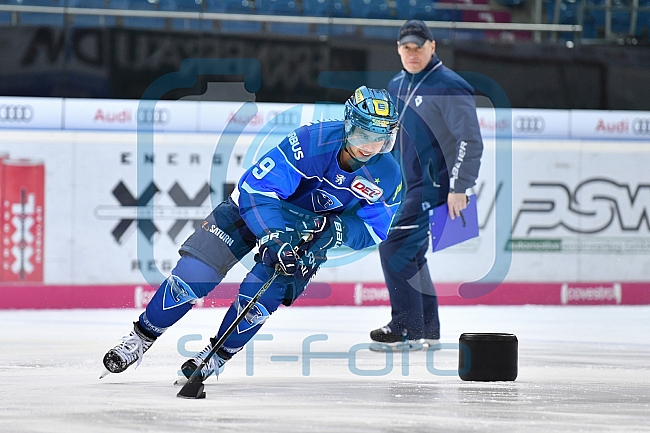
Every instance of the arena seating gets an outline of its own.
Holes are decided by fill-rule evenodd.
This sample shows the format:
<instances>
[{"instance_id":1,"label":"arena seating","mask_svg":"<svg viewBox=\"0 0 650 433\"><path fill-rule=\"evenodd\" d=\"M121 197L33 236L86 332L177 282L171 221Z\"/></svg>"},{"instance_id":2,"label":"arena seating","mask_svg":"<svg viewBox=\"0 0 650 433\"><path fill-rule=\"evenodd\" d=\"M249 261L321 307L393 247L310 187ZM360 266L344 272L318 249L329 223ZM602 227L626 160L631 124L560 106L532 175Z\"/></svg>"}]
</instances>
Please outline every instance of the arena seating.
<instances>
[{"instance_id":1,"label":"arena seating","mask_svg":"<svg viewBox=\"0 0 650 433\"><path fill-rule=\"evenodd\" d=\"M520 10L531 0L0 0L0 4L13 5L47 6L104 9L116 9L152 11L209 12L244 15L258 14L280 16L300 16L406 20L415 19L434 21L508 23L512 18L511 11ZM11 12L1 12L0 25L12 25L17 17L21 25L45 25L58 27L68 24L80 27L107 26L120 26L132 28L173 29L192 31L214 31L248 33L268 32L293 35L320 35L341 36L354 35L382 39L395 39L396 28L391 26L365 26L270 22L222 20L218 22L206 19L145 17L122 17L91 15L71 15L66 18L63 14L23 12L12 16ZM583 38L601 38L605 36L606 21L605 0L561 0L557 22L555 18L556 0L544 0L545 23L580 24L584 25ZM631 35L648 39L650 20L650 0L640 0L638 13L635 20L631 8L632 0L612 0L610 30L613 35ZM501 31L468 31L441 29L434 29L435 37L478 38L499 38ZM572 33L561 34L562 39L571 40L576 36Z\"/></svg>"}]
</instances>

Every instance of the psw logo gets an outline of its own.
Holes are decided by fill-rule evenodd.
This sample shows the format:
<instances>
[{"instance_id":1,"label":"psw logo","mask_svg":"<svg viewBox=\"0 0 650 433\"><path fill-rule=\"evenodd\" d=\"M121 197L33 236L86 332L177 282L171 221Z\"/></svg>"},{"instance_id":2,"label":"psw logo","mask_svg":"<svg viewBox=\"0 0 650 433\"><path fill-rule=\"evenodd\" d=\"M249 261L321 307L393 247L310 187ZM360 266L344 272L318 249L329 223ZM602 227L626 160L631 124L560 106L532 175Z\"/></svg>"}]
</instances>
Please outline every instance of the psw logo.
<instances>
[{"instance_id":1,"label":"psw logo","mask_svg":"<svg viewBox=\"0 0 650 433\"><path fill-rule=\"evenodd\" d=\"M149 184L139 197L131 193L124 183L120 181L111 193L118 200L120 206L98 206L95 210L95 215L100 219L114 219L118 221L111 233L118 244L123 242L127 233L135 225L149 242L153 242L153 236L161 231L154 222L154 217L157 222L171 219L174 223L165 231L173 243L189 221L194 228L200 227L205 217L211 210L207 202L211 192L208 182L204 184L194 197L190 198L176 181L167 193L174 205L152 205L154 198L162 191L153 183Z\"/></svg>"},{"instance_id":2,"label":"psw logo","mask_svg":"<svg viewBox=\"0 0 650 433\"><path fill-rule=\"evenodd\" d=\"M352 183L351 186L353 192L365 198L371 202L375 202L381 197L383 193L382 189L372 182L360 176L357 176Z\"/></svg>"},{"instance_id":3,"label":"psw logo","mask_svg":"<svg viewBox=\"0 0 650 433\"><path fill-rule=\"evenodd\" d=\"M569 233L594 234L609 230L613 232L642 232L646 234L650 232L650 184L640 184L636 187L602 178L594 178L583 181L572 192L569 186L562 183L531 183L530 188L535 194L534 198L525 198L513 224L513 236L527 236L535 233L548 233L562 228Z\"/></svg>"}]
</instances>

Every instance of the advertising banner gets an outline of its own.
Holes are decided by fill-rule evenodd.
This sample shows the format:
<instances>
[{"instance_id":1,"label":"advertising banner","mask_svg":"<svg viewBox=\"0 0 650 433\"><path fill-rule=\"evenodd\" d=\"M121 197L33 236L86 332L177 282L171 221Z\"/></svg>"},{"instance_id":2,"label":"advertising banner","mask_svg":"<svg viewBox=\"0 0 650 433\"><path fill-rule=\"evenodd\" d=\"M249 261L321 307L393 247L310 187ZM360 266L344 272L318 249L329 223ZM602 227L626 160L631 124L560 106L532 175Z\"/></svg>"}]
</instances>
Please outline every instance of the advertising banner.
<instances>
[{"instance_id":1,"label":"advertising banner","mask_svg":"<svg viewBox=\"0 0 650 433\"><path fill-rule=\"evenodd\" d=\"M64 129L91 130L136 131L139 125L153 125L153 129L158 132L195 131L197 119L197 101L158 101L153 109L139 107L140 103L138 100L74 99L66 99L64 105L65 109L64 116Z\"/></svg>"},{"instance_id":2,"label":"advertising banner","mask_svg":"<svg viewBox=\"0 0 650 433\"><path fill-rule=\"evenodd\" d=\"M491 108L477 108L477 114L482 135L484 139L494 139L497 133L506 133L509 128L513 139L540 138L565 139L570 138L570 111L564 110L522 109L513 109L505 111L508 116L506 120L500 117L500 121L496 121L495 110Z\"/></svg>"},{"instance_id":3,"label":"advertising banner","mask_svg":"<svg viewBox=\"0 0 650 433\"><path fill-rule=\"evenodd\" d=\"M0 96L0 129L61 129L63 116L62 109L63 99L53 98L7 97Z\"/></svg>"},{"instance_id":4,"label":"advertising banner","mask_svg":"<svg viewBox=\"0 0 650 433\"><path fill-rule=\"evenodd\" d=\"M608 111L586 110L571 110L571 136L576 138L595 139L615 139L650 140L650 113L637 111Z\"/></svg>"},{"instance_id":5,"label":"advertising banner","mask_svg":"<svg viewBox=\"0 0 650 433\"><path fill-rule=\"evenodd\" d=\"M1 287L76 287L80 290L50 290L46 293L81 293L83 286L95 294L113 290L127 303L145 304L156 286L171 270L178 259L178 248L217 204L226 198L244 171L284 136L275 133L317 116L318 107L284 104L259 104L249 121L229 117L231 113L243 114L241 102L228 107L222 103L182 101L167 104L171 117L164 130L155 129L152 146L140 146L133 116L138 107L127 101L77 101L69 107L66 99L66 112L71 118L86 112L90 127L77 118L79 130L5 130L0 141L0 189L2 208L2 248ZM650 155L647 140L638 139L598 140L515 138L512 144L512 185L497 184L495 140L486 138L479 179L475 187L479 236L427 256L441 304L460 304L458 288L462 282L478 280L489 272L498 254L511 254L511 262L505 280L489 302L554 303L572 305L635 303L644 298L637 294L650 287L647 270L650 265L650 183L646 181ZM363 305L387 305L385 286L377 274L379 259L375 248L358 253L341 248L317 274L314 283L330 285L331 296L300 301L325 306L335 298L353 304L361 299ZM496 244L497 201L511 187L512 222L505 245ZM96 130L89 129L100 108L103 116L132 110L128 128L96 126ZM237 286L253 263L250 256L228 273L225 283ZM571 113L549 113L543 120L544 126ZM217 130L229 127L245 131L234 138ZM212 119L224 126L200 130ZM215 294L206 305L220 305L221 295ZM489 112L482 114L483 126L489 125ZM107 293L105 300L106 305L117 305ZM512 120L526 113L513 111ZM98 305L87 299L85 305ZM189 114L177 107L188 107Z\"/></svg>"},{"instance_id":6,"label":"advertising banner","mask_svg":"<svg viewBox=\"0 0 650 433\"><path fill-rule=\"evenodd\" d=\"M2 256L1 281L8 282L43 282L44 257L43 256L45 235L44 231L45 213L44 204L45 187L45 172L43 163L29 160L18 160L4 159L2 163L2 197L3 201L2 226Z\"/></svg>"}]
</instances>

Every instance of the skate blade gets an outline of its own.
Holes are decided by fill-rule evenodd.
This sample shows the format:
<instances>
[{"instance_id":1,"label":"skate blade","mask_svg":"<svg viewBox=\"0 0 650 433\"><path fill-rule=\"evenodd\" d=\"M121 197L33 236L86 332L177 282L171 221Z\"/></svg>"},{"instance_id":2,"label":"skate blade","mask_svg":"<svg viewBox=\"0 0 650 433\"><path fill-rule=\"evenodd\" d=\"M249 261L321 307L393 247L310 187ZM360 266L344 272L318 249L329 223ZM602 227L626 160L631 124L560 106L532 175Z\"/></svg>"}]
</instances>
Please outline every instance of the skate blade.
<instances>
[{"instance_id":1,"label":"skate blade","mask_svg":"<svg viewBox=\"0 0 650 433\"><path fill-rule=\"evenodd\" d=\"M100 375L99 379L102 379L112 373L109 371L108 371L105 367Z\"/></svg>"},{"instance_id":2,"label":"skate blade","mask_svg":"<svg viewBox=\"0 0 650 433\"><path fill-rule=\"evenodd\" d=\"M423 349L425 345L418 343L394 343L390 344L384 343L372 343L368 346L370 351L381 352L386 352L391 351L395 352L410 351L419 351Z\"/></svg>"}]
</instances>

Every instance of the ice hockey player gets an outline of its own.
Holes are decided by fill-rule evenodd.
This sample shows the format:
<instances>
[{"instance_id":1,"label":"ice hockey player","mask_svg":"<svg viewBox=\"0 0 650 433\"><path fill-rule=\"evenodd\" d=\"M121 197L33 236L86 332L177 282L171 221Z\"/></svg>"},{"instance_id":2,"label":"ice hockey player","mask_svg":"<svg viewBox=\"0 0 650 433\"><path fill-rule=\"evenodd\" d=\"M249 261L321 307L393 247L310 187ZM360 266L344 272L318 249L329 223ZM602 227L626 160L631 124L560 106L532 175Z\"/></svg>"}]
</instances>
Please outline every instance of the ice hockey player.
<instances>
[{"instance_id":1,"label":"ice hockey player","mask_svg":"<svg viewBox=\"0 0 650 433\"><path fill-rule=\"evenodd\" d=\"M181 368L187 378L199 366L213 345L278 267L282 273L271 285L253 308L201 371L201 379L205 379L245 346L271 314L282 304L290 306L303 291L321 264L325 262L327 250L344 245L355 250L374 246L386 238L389 227L400 203L402 178L398 164L391 154L398 126L398 115L387 91L361 86L345 103L343 120L318 122L297 128L277 146L264 155L242 176L234 193L225 201L217 206L180 248L181 256L171 274L160 286L128 335L104 356L105 374L122 372L135 363L140 363L144 354L161 335L189 311L199 298L204 297L217 286L232 267L257 246L256 263L241 283L238 296L226 312L217 335L196 357L186 361ZM300 239L310 233L312 239L299 245Z\"/></svg>"}]
</instances>

